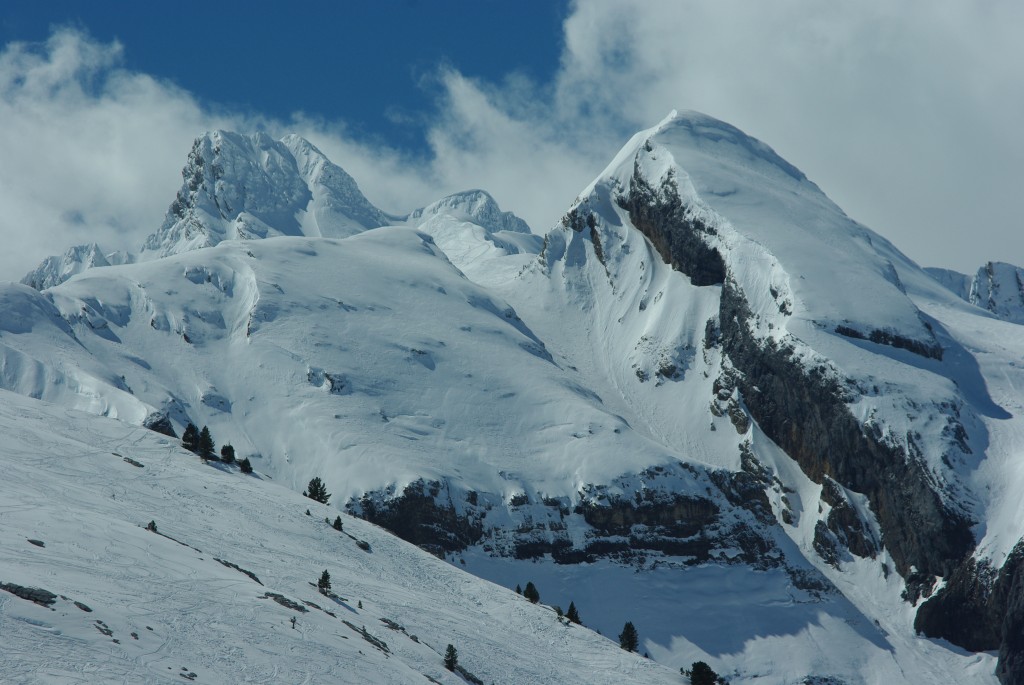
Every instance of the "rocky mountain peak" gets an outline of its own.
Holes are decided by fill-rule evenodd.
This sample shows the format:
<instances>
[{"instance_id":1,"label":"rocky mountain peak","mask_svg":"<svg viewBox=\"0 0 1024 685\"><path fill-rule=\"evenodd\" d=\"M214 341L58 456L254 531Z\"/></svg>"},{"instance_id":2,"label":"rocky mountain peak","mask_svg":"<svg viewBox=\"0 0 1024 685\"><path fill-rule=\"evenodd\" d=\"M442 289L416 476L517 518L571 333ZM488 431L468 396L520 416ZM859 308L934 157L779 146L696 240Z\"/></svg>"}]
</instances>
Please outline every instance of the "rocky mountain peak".
<instances>
[{"instance_id":1,"label":"rocky mountain peak","mask_svg":"<svg viewBox=\"0 0 1024 685\"><path fill-rule=\"evenodd\" d=\"M292 135L277 142L264 132L248 135L215 130L196 139L182 173L184 183L170 207L161 228L148 238L143 247L143 256L158 257L215 245L227 239L256 239L282 235L321 237L342 237L386 224L386 217L363 196L355 182L344 170L332 163L314 146L300 137Z\"/></svg>"},{"instance_id":2,"label":"rocky mountain peak","mask_svg":"<svg viewBox=\"0 0 1024 685\"><path fill-rule=\"evenodd\" d=\"M62 255L48 257L22 279L21 283L37 290L42 290L59 284L71 277L89 268L109 265L110 263L96 243L90 243L71 247Z\"/></svg>"},{"instance_id":3,"label":"rocky mountain peak","mask_svg":"<svg viewBox=\"0 0 1024 685\"><path fill-rule=\"evenodd\" d=\"M988 311L998 318L1013 323L1024 324L1024 268L1002 262L988 262L979 268L973 276L948 269L932 268L925 269L933 278L962 299Z\"/></svg>"}]
</instances>

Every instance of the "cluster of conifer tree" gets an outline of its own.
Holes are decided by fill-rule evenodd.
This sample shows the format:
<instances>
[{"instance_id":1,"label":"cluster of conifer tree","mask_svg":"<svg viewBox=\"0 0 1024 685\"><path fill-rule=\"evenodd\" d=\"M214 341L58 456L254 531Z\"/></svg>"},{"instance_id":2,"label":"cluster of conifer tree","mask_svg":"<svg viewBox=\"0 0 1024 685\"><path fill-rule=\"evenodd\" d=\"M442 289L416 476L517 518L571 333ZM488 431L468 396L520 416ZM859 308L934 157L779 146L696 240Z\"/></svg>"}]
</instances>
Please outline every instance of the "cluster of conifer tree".
<instances>
[{"instance_id":1,"label":"cluster of conifer tree","mask_svg":"<svg viewBox=\"0 0 1024 685\"><path fill-rule=\"evenodd\" d=\"M221 447L219 459L216 454L216 446L211 433L205 424L201 429L191 422L187 426L182 437L182 447L200 456L204 461L217 460L229 464L236 463L235 450L231 444L225 444ZM247 457L237 462L242 473L252 473L251 461Z\"/></svg>"}]
</instances>

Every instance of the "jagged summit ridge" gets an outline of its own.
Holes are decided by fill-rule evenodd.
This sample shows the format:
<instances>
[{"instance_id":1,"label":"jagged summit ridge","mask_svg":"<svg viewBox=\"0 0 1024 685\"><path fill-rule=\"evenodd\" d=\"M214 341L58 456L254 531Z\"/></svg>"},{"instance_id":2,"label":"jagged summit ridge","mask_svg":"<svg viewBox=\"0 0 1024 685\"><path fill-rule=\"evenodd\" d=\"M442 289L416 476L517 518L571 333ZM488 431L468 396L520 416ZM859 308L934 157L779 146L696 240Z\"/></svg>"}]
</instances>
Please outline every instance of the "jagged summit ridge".
<instances>
[{"instance_id":1,"label":"jagged summit ridge","mask_svg":"<svg viewBox=\"0 0 1024 685\"><path fill-rule=\"evenodd\" d=\"M42 290L59 284L76 274L90 268L109 265L109 261L96 243L90 243L69 248L63 255L47 257L34 269L22 278L21 283L37 290Z\"/></svg>"},{"instance_id":2,"label":"jagged summit ridge","mask_svg":"<svg viewBox=\"0 0 1024 685\"><path fill-rule=\"evenodd\" d=\"M320 237L342 237L387 224L387 217L363 196L354 180L340 167L330 162L315 146L293 134L277 142L265 133L246 135L223 131L214 131L196 139L182 173L184 184L171 204L162 226L143 245L142 258L154 258L215 245L224 240L264 238L280 235Z\"/></svg>"},{"instance_id":3,"label":"jagged summit ridge","mask_svg":"<svg viewBox=\"0 0 1024 685\"><path fill-rule=\"evenodd\" d=\"M354 179L307 140L293 133L276 141L263 132L250 135L218 130L196 138L182 172L184 181L159 228L145 240L139 255L120 252L105 254L96 243L71 247L64 255L48 257L22 279L22 283L41 291L91 268L149 260L216 245L225 240L247 240L283 236L343 238L368 229L397 224L420 228L432 234L452 232L453 221L482 228L488 241L504 252L537 251L540 241L525 221L509 211L502 211L489 192L477 189L452 194L403 216L385 214L363 195Z\"/></svg>"}]
</instances>

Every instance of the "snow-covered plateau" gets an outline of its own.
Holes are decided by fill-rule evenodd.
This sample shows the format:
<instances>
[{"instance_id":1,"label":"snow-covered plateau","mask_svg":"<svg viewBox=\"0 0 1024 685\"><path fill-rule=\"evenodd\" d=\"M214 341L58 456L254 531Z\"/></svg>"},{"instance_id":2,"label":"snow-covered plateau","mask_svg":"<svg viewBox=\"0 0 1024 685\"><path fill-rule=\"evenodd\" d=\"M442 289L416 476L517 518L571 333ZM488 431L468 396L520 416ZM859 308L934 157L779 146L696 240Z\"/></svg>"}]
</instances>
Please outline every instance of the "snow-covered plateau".
<instances>
[{"instance_id":1,"label":"snow-covered plateau","mask_svg":"<svg viewBox=\"0 0 1024 685\"><path fill-rule=\"evenodd\" d=\"M57 593L56 612L0 594L0 621L27 646L0 654L0 671L30 682L156 679L184 667L200 682L401 682L455 677L440 664L446 643L457 644L467 671L486 682L686 682L679 669L703 660L732 683L1024 683L1024 396L1024 300L1020 268L993 262L973 276L921 268L878 234L852 220L799 171L761 142L703 114L674 112L656 127L637 134L549 230L540 235L480 189L458 193L404 215L386 214L363 197L353 179L302 138L213 132L196 140L166 219L135 255L106 255L94 244L45 261L20 284L0 284L0 379L6 477L0 531L6 538L0 580ZM480 579L509 588L533 581L545 605L576 606L586 627L614 637L629 620L649 661ZM178 438L191 422L251 460L259 479L180 450ZM332 617L309 584L325 566L340 580ZM315 476L334 494L306 518L300 493ZM295 611L260 597L267 591L322 605L287 623ZM352 537L370 542L370 555L322 522L341 512ZM267 590L211 555L254 572ZM185 547L143 529L150 519ZM85 621L73 601L105 609ZM389 644L383 650L342 618Z\"/></svg>"}]
</instances>

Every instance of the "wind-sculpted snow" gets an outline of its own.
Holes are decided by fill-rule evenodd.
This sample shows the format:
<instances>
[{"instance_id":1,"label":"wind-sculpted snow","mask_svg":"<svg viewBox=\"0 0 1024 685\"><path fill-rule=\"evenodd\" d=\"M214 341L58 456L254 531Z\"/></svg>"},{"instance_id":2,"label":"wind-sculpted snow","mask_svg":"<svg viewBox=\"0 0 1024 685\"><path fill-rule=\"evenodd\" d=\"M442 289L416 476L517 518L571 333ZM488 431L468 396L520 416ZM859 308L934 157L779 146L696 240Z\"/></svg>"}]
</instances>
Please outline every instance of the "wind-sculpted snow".
<instances>
[{"instance_id":1,"label":"wind-sculpted snow","mask_svg":"<svg viewBox=\"0 0 1024 685\"><path fill-rule=\"evenodd\" d=\"M339 240L290 238L230 243L153 262L91 271L48 292L81 341L81 354L119 370L140 401L171 416L179 433L187 420L206 425L241 450L264 455L258 467L299 488L315 474L343 484L336 493L340 501L390 484L451 477L451 464L458 464L466 486L499 493L522 487L521 480L560 492L574 492L580 483L608 479L633 463L638 469L663 458L662 449L629 429L572 371L558 367L545 345L513 307L465 278L427 235L402 228L383 228ZM519 472L522 477L506 481L498 471ZM380 471L380 462L395 464L395 471ZM93 327L102 319L106 333L99 336Z\"/></svg>"}]
</instances>

